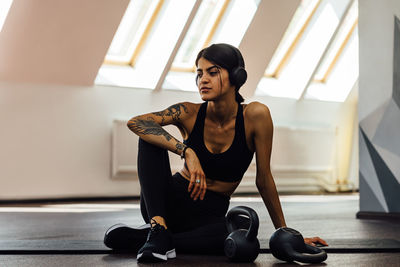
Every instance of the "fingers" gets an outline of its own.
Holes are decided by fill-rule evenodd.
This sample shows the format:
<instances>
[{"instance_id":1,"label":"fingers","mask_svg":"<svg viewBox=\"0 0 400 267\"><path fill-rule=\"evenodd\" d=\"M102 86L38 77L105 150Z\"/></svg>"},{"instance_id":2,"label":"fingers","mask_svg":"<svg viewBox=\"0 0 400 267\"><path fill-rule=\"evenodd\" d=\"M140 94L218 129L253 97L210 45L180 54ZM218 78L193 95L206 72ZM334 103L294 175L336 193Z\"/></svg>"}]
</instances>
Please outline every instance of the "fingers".
<instances>
[{"instance_id":1,"label":"fingers","mask_svg":"<svg viewBox=\"0 0 400 267\"><path fill-rule=\"evenodd\" d=\"M196 173L195 178L194 188L191 194L191 198L193 198L193 200L197 200L198 196L199 197L201 189L201 184L203 179L199 173Z\"/></svg>"},{"instance_id":2,"label":"fingers","mask_svg":"<svg viewBox=\"0 0 400 267\"><path fill-rule=\"evenodd\" d=\"M207 187L206 182L206 180L204 176L201 180L200 187L198 193L198 194L194 200L198 200L196 199L200 198L200 200L203 200L206 192Z\"/></svg>"},{"instance_id":3,"label":"fingers","mask_svg":"<svg viewBox=\"0 0 400 267\"><path fill-rule=\"evenodd\" d=\"M190 180L188 188L188 192L192 191L192 193L194 192L196 185L196 176L197 176L195 172L191 172L190 175Z\"/></svg>"},{"instance_id":4,"label":"fingers","mask_svg":"<svg viewBox=\"0 0 400 267\"><path fill-rule=\"evenodd\" d=\"M192 190L195 180L195 178L193 174L190 174L190 180L188 188L188 192L190 192Z\"/></svg>"},{"instance_id":5,"label":"fingers","mask_svg":"<svg viewBox=\"0 0 400 267\"><path fill-rule=\"evenodd\" d=\"M204 174L194 172L191 174L190 181L188 188L188 192L192 191L190 197L194 199L192 200L197 200L199 197L202 201L204 198L204 197L206 190L206 180Z\"/></svg>"},{"instance_id":6,"label":"fingers","mask_svg":"<svg viewBox=\"0 0 400 267\"><path fill-rule=\"evenodd\" d=\"M307 244L314 246L318 245L319 244L324 246L328 246L327 242L319 237L313 237L311 238L304 238L304 242Z\"/></svg>"},{"instance_id":7,"label":"fingers","mask_svg":"<svg viewBox=\"0 0 400 267\"><path fill-rule=\"evenodd\" d=\"M319 237L314 237L317 239L313 242L319 244L320 244L324 246L328 246L328 243L324 240Z\"/></svg>"},{"instance_id":8,"label":"fingers","mask_svg":"<svg viewBox=\"0 0 400 267\"><path fill-rule=\"evenodd\" d=\"M200 200L203 200L206 192L207 187L206 183L206 179L203 179L202 181L202 185L200 195Z\"/></svg>"}]
</instances>

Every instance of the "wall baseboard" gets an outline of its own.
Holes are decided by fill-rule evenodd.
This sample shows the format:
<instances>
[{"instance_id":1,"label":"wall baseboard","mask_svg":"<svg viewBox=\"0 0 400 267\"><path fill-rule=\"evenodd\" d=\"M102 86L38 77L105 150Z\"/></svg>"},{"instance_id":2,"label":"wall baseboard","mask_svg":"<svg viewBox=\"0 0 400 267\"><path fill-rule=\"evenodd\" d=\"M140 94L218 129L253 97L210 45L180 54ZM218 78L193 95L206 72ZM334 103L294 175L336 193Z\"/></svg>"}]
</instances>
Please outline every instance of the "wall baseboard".
<instances>
[{"instance_id":1,"label":"wall baseboard","mask_svg":"<svg viewBox=\"0 0 400 267\"><path fill-rule=\"evenodd\" d=\"M392 220L399 221L400 223L400 213L396 212L391 212L387 213L381 212L373 212L359 211L358 213L357 211L356 218L359 219L369 219L388 220Z\"/></svg>"}]
</instances>

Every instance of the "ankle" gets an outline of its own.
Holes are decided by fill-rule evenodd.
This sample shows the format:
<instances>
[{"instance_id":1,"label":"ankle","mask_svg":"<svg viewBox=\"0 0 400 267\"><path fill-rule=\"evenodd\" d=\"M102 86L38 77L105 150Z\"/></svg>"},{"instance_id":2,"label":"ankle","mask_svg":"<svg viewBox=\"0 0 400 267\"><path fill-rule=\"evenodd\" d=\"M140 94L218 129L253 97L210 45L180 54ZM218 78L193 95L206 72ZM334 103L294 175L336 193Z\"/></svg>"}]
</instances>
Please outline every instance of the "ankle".
<instances>
[{"instance_id":1,"label":"ankle","mask_svg":"<svg viewBox=\"0 0 400 267\"><path fill-rule=\"evenodd\" d=\"M158 224L162 226L166 229L167 229L167 227L166 222L164 218L160 216L155 216L153 217L152 217L150 221L151 225L151 227L153 227L157 224Z\"/></svg>"}]
</instances>

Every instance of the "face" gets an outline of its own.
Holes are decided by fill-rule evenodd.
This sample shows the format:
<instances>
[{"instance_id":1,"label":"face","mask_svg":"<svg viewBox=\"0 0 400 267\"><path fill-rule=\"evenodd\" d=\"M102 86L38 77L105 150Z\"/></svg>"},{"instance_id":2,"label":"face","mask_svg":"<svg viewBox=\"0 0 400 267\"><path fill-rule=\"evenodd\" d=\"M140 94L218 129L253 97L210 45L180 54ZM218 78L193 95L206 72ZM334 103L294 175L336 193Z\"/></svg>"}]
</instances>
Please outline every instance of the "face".
<instances>
[{"instance_id":1,"label":"face","mask_svg":"<svg viewBox=\"0 0 400 267\"><path fill-rule=\"evenodd\" d=\"M227 70L218 66L204 58L200 58L198 62L197 70L198 80L198 87L200 95L203 101L210 101L215 100L229 93L234 93L234 86L231 85L229 79L229 74Z\"/></svg>"}]
</instances>

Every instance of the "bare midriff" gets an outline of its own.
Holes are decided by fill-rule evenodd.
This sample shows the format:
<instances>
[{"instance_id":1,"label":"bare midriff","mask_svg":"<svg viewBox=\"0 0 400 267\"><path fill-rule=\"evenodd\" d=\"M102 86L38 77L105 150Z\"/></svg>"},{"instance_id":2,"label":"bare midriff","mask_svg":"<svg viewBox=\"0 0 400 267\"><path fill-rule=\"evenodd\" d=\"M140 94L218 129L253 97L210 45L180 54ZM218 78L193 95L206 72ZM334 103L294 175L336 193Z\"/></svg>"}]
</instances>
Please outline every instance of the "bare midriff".
<instances>
[{"instance_id":1,"label":"bare midriff","mask_svg":"<svg viewBox=\"0 0 400 267\"><path fill-rule=\"evenodd\" d=\"M240 181L231 182L227 182L216 180L210 178L206 178L207 190L213 191L227 196L231 196L237 187L239 185ZM189 171L185 168L183 168L179 173L186 179L190 182L190 176Z\"/></svg>"}]
</instances>

